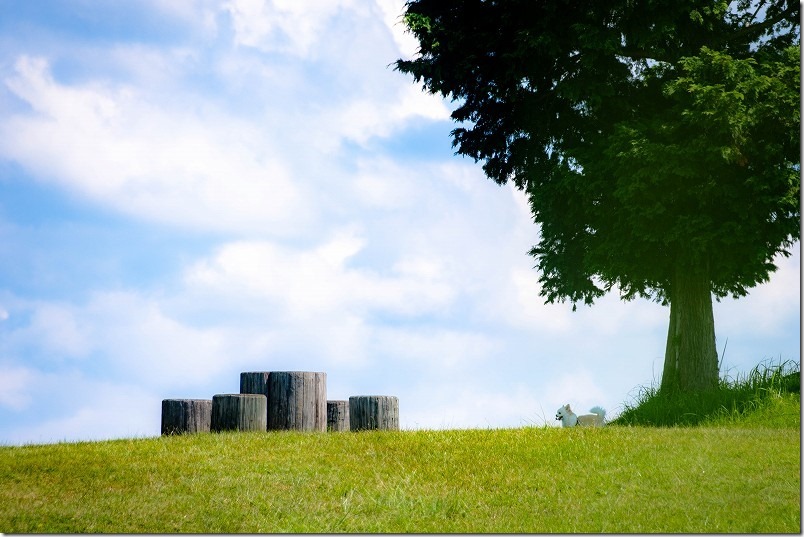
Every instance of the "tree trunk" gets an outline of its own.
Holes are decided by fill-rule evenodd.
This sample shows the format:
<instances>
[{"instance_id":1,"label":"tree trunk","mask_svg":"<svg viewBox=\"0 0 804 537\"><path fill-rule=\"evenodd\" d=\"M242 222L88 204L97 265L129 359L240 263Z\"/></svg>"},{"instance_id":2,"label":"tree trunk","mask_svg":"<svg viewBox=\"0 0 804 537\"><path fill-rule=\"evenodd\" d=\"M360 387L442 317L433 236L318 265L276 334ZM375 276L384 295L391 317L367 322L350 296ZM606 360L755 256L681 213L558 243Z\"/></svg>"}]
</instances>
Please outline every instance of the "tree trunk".
<instances>
[{"instance_id":1,"label":"tree trunk","mask_svg":"<svg viewBox=\"0 0 804 537\"><path fill-rule=\"evenodd\" d=\"M718 360L715 342L714 321L710 283L706 270L697 270L679 266L671 283L670 296L670 318L663 372L660 391L665 393L698 391L714 388L718 382Z\"/></svg>"},{"instance_id":2,"label":"tree trunk","mask_svg":"<svg viewBox=\"0 0 804 537\"><path fill-rule=\"evenodd\" d=\"M344 400L331 400L327 402L327 429L332 432L349 431L350 427L349 406L349 402Z\"/></svg>"},{"instance_id":3,"label":"tree trunk","mask_svg":"<svg viewBox=\"0 0 804 537\"><path fill-rule=\"evenodd\" d=\"M188 399L164 399L162 403L161 434L166 435L187 433L210 432L212 400Z\"/></svg>"},{"instance_id":4,"label":"tree trunk","mask_svg":"<svg viewBox=\"0 0 804 537\"><path fill-rule=\"evenodd\" d=\"M212 405L211 428L213 432L228 430L251 431L266 431L267 402L265 396L260 394L218 394L213 396Z\"/></svg>"},{"instance_id":5,"label":"tree trunk","mask_svg":"<svg viewBox=\"0 0 804 537\"><path fill-rule=\"evenodd\" d=\"M350 396L349 401L350 429L354 431L371 429L390 430L399 431L399 413L398 398L393 396Z\"/></svg>"},{"instance_id":6,"label":"tree trunk","mask_svg":"<svg viewBox=\"0 0 804 537\"><path fill-rule=\"evenodd\" d=\"M293 371L291 372L270 372L267 381L268 413L267 424L268 430L326 431L327 422L326 395L326 372L309 372Z\"/></svg>"}]
</instances>

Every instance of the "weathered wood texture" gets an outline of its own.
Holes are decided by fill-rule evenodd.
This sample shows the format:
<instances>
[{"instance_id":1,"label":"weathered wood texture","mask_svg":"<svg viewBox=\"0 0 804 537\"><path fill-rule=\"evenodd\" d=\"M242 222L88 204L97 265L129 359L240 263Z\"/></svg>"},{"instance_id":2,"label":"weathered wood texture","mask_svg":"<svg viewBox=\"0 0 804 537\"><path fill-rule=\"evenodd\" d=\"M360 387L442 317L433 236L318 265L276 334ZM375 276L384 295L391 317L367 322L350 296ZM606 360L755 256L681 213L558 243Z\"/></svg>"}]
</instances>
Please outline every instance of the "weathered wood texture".
<instances>
[{"instance_id":1,"label":"weathered wood texture","mask_svg":"<svg viewBox=\"0 0 804 537\"><path fill-rule=\"evenodd\" d=\"M398 398L394 396L351 396L349 400L350 429L354 431L371 429L392 430L399 430L399 413Z\"/></svg>"},{"instance_id":2,"label":"weathered wood texture","mask_svg":"<svg viewBox=\"0 0 804 537\"><path fill-rule=\"evenodd\" d=\"M267 399L263 394L218 394L213 396L212 402L211 431L237 430L244 431L266 431Z\"/></svg>"},{"instance_id":3,"label":"weathered wood texture","mask_svg":"<svg viewBox=\"0 0 804 537\"><path fill-rule=\"evenodd\" d=\"M204 432L209 432L211 425L212 400L192 399L166 399L162 401L161 434L165 435Z\"/></svg>"},{"instance_id":4,"label":"weathered wood texture","mask_svg":"<svg viewBox=\"0 0 804 537\"><path fill-rule=\"evenodd\" d=\"M326 373L322 372L270 372L267 381L268 412L267 429L272 430L326 431L327 422L326 395Z\"/></svg>"},{"instance_id":5,"label":"weathered wood texture","mask_svg":"<svg viewBox=\"0 0 804 537\"><path fill-rule=\"evenodd\" d=\"M269 372L241 372L240 377L240 394L260 394L268 396L268 382ZM268 420L267 411L267 403L266 406L266 425Z\"/></svg>"},{"instance_id":6,"label":"weathered wood texture","mask_svg":"<svg viewBox=\"0 0 804 537\"><path fill-rule=\"evenodd\" d=\"M327 402L327 430L331 432L350 431L349 406L349 402L345 400L331 400Z\"/></svg>"},{"instance_id":7,"label":"weathered wood texture","mask_svg":"<svg viewBox=\"0 0 804 537\"><path fill-rule=\"evenodd\" d=\"M271 372L241 372L240 377L240 394L262 394L268 396L268 378Z\"/></svg>"}]
</instances>

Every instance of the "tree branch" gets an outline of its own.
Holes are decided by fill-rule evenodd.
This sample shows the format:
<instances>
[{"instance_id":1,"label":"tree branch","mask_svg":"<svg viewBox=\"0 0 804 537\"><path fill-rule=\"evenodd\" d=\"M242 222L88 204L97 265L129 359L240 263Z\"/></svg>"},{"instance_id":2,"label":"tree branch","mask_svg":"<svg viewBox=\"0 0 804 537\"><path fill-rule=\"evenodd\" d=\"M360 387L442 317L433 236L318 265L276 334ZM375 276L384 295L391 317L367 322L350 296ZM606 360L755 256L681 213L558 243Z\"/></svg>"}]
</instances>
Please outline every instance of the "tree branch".
<instances>
[{"instance_id":1,"label":"tree branch","mask_svg":"<svg viewBox=\"0 0 804 537\"><path fill-rule=\"evenodd\" d=\"M762 22L746 26L736 31L723 41L723 43L739 42L742 38L755 32L759 33L795 15L796 7L791 4L787 9L779 13L776 17L762 21ZM754 17L757 16L755 12Z\"/></svg>"},{"instance_id":2,"label":"tree branch","mask_svg":"<svg viewBox=\"0 0 804 537\"><path fill-rule=\"evenodd\" d=\"M791 5L785 10L781 12L774 17L757 23L741 27L717 42L716 45L722 45L741 42L748 36L751 40L757 35L779 23L796 15L796 7ZM649 60L668 63L673 63L679 59L678 57L659 54L653 51L632 47L621 47L618 55L624 57L637 61L642 60ZM754 20L758 12L757 11L750 18Z\"/></svg>"}]
</instances>

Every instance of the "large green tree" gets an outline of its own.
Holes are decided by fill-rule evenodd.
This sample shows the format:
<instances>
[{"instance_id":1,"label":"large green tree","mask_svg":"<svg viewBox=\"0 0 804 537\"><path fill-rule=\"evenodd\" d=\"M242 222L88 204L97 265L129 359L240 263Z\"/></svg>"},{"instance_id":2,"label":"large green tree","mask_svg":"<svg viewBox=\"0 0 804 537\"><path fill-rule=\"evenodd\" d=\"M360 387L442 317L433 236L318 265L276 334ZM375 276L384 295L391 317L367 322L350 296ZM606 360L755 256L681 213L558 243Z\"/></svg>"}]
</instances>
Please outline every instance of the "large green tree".
<instances>
[{"instance_id":1,"label":"large green tree","mask_svg":"<svg viewBox=\"0 0 804 537\"><path fill-rule=\"evenodd\" d=\"M776 254L786 254L800 236L800 131L799 6L792 1L598 0L593 2L522 0L414 0L407 3L404 21L421 46L414 59L397 61L396 68L422 83L425 90L455 100L453 144L458 153L482 162L486 175L501 185L509 181L526 191L541 237L530 253L535 257L546 302L567 301L587 304L615 289L627 300L643 296L671 307L661 391L691 391L713 387L718 379L712 298L745 296L750 288L768 280Z\"/></svg>"}]
</instances>

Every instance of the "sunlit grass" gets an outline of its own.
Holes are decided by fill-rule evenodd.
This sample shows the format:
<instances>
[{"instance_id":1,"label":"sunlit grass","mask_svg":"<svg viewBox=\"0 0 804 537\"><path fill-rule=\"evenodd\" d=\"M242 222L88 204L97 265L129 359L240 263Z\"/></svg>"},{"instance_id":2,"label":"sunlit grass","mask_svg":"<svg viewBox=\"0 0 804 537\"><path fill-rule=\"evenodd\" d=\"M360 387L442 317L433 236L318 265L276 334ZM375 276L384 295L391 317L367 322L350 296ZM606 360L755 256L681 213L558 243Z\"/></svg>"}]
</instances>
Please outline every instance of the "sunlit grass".
<instances>
[{"instance_id":1,"label":"sunlit grass","mask_svg":"<svg viewBox=\"0 0 804 537\"><path fill-rule=\"evenodd\" d=\"M778 425L774 428L708 426L688 428L605 427L599 429L530 427L510 429L337 433L227 433L85 443L0 448L0 532L141 532L158 533L181 532L462 532L798 532L800 527L800 443L798 427Z\"/></svg>"}]
</instances>

